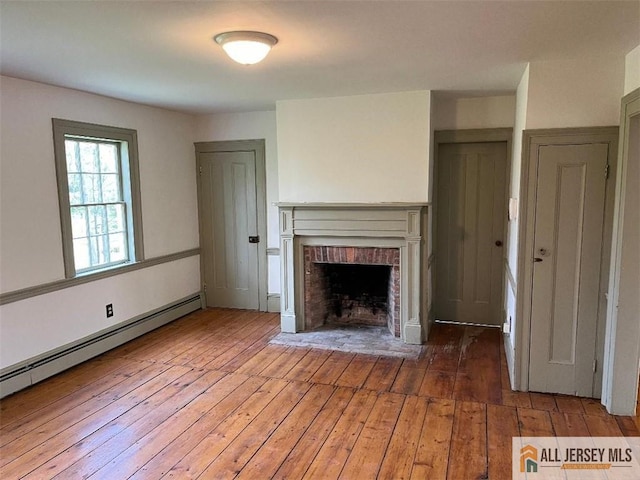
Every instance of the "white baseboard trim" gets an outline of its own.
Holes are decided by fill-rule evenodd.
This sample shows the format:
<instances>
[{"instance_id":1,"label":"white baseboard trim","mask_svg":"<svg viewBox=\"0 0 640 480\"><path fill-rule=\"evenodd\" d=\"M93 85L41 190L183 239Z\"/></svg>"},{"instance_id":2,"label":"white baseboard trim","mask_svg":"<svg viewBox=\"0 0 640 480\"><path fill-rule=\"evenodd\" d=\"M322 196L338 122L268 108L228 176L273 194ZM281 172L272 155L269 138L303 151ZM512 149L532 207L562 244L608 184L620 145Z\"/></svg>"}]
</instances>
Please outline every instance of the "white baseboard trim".
<instances>
[{"instance_id":1,"label":"white baseboard trim","mask_svg":"<svg viewBox=\"0 0 640 480\"><path fill-rule=\"evenodd\" d=\"M510 385L512 390L518 390L515 385L514 366L515 360L513 357L513 350L509 334L503 334L503 339L506 356L508 372L509 373Z\"/></svg>"},{"instance_id":2,"label":"white baseboard trim","mask_svg":"<svg viewBox=\"0 0 640 480\"><path fill-rule=\"evenodd\" d=\"M27 387L112 349L196 310L201 309L201 294L198 292L190 296L176 301L164 306L115 325L107 329L15 365L6 368L0 371L0 398Z\"/></svg>"},{"instance_id":3,"label":"white baseboard trim","mask_svg":"<svg viewBox=\"0 0 640 480\"><path fill-rule=\"evenodd\" d=\"M267 310L268 312L279 313L281 309L280 306L280 294L268 294L267 299Z\"/></svg>"},{"instance_id":4,"label":"white baseboard trim","mask_svg":"<svg viewBox=\"0 0 640 480\"><path fill-rule=\"evenodd\" d=\"M434 313L433 304L429 306L427 317L426 325L424 329L423 342L425 344L428 340L429 334L433 325L435 322L435 317Z\"/></svg>"}]
</instances>

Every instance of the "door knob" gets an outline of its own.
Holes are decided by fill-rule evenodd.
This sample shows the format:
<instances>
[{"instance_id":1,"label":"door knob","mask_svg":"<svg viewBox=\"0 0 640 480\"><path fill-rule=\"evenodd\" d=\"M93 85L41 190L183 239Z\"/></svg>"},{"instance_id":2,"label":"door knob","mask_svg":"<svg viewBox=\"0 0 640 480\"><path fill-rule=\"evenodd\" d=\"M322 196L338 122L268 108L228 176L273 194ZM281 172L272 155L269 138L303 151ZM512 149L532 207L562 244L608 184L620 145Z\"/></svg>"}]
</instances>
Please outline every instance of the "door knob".
<instances>
[{"instance_id":1,"label":"door knob","mask_svg":"<svg viewBox=\"0 0 640 480\"><path fill-rule=\"evenodd\" d=\"M249 236L249 243L259 243L260 239L260 237L258 236Z\"/></svg>"},{"instance_id":2,"label":"door knob","mask_svg":"<svg viewBox=\"0 0 640 480\"><path fill-rule=\"evenodd\" d=\"M544 261L543 260L543 259L538 257L534 257L533 262L535 263Z\"/></svg>"},{"instance_id":3,"label":"door knob","mask_svg":"<svg viewBox=\"0 0 640 480\"><path fill-rule=\"evenodd\" d=\"M503 244L504 243L500 240L496 240L495 243L496 246L501 247Z\"/></svg>"}]
</instances>

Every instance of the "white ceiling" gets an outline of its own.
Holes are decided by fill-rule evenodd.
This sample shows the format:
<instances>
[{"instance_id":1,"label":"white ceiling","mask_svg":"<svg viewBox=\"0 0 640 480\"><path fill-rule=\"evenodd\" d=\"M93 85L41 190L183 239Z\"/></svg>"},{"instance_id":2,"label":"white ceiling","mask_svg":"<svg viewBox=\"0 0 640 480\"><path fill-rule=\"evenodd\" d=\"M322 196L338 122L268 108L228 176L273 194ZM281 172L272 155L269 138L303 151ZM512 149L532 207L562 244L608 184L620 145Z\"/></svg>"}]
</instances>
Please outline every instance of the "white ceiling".
<instances>
[{"instance_id":1,"label":"white ceiling","mask_svg":"<svg viewBox=\"0 0 640 480\"><path fill-rule=\"evenodd\" d=\"M187 112L201 113L274 109L275 100L425 89L461 92L497 92L514 91L526 62L601 55L623 55L640 43L640 2L636 1L421 1L277 1L273 2L211 1L91 1L77 2L1 0L0 7L0 72L4 75L48 83ZM211 39L216 33L236 29L265 31L279 37L279 42L263 63L248 67L233 63Z\"/></svg>"}]
</instances>

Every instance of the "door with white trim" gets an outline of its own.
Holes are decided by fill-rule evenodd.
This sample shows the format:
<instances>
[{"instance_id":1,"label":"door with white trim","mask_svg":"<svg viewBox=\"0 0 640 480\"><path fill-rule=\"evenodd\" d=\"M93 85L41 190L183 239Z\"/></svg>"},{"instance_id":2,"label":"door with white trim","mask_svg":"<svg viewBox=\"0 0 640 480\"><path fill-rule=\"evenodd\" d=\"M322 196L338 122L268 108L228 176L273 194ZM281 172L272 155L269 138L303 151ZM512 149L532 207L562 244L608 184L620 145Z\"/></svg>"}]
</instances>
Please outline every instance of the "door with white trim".
<instances>
[{"instance_id":1,"label":"door with white trim","mask_svg":"<svg viewBox=\"0 0 640 480\"><path fill-rule=\"evenodd\" d=\"M529 390L584 396L592 396L594 391L594 376L596 355L598 316L600 297L601 267L605 212L606 172L609 152L607 143L588 144L542 145L536 150L537 176L535 187L535 202L530 353Z\"/></svg>"},{"instance_id":2,"label":"door with white trim","mask_svg":"<svg viewBox=\"0 0 640 480\"><path fill-rule=\"evenodd\" d=\"M503 241L506 215L505 198L507 162L507 142L489 142L485 143L462 143L440 144L438 150L436 268L435 316L437 320L494 325L502 324L502 301L504 254Z\"/></svg>"},{"instance_id":3,"label":"door with white trim","mask_svg":"<svg viewBox=\"0 0 640 480\"><path fill-rule=\"evenodd\" d=\"M256 188L256 164L255 151L249 150L198 152L198 164L200 179L200 218L203 258L203 275L207 306L248 309L255 310L259 309L259 276L258 245L259 241Z\"/></svg>"}]
</instances>

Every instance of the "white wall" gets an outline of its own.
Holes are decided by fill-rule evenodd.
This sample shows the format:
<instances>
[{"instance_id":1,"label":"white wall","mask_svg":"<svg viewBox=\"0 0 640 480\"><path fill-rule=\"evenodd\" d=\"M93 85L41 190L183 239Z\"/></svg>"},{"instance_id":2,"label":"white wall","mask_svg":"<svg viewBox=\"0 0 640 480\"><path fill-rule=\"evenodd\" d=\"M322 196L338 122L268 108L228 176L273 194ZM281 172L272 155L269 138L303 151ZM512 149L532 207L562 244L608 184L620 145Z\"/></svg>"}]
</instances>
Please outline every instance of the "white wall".
<instances>
[{"instance_id":1,"label":"white wall","mask_svg":"<svg viewBox=\"0 0 640 480\"><path fill-rule=\"evenodd\" d=\"M276 111L257 111L255 112L225 113L200 116L196 118L196 132L195 137L197 142L215 141L265 139L266 187L267 217L267 248L279 248L279 224L278 209L275 205L279 198L278 189L278 156L276 126ZM280 270L279 257L271 254L268 258L268 294L280 294Z\"/></svg>"},{"instance_id":2,"label":"white wall","mask_svg":"<svg viewBox=\"0 0 640 480\"><path fill-rule=\"evenodd\" d=\"M514 126L514 114L516 106L516 97L512 95L465 98L458 98L444 95L433 94L433 129L438 130L461 129L496 128L509 128Z\"/></svg>"},{"instance_id":3,"label":"white wall","mask_svg":"<svg viewBox=\"0 0 640 480\"><path fill-rule=\"evenodd\" d=\"M194 146L193 145L194 120L191 116L57 87L0 76L0 215L2 222L0 233L0 291L4 293L63 279L64 273L51 124L53 117L134 129L138 132L143 234L146 259L199 247ZM0 334L1 368L50 350L184 297L200 290L198 256L163 265L0 306ZM106 320L105 305L113 302L115 316Z\"/></svg>"},{"instance_id":4,"label":"white wall","mask_svg":"<svg viewBox=\"0 0 640 480\"><path fill-rule=\"evenodd\" d=\"M303 100L290 100L277 102L278 168L280 202L426 202L429 197L428 186L430 135L430 91L410 92Z\"/></svg>"},{"instance_id":5,"label":"white wall","mask_svg":"<svg viewBox=\"0 0 640 480\"><path fill-rule=\"evenodd\" d=\"M529 66L527 65L518 85L516 94L515 111L512 151L512 158L509 197L519 200L520 196L520 185L522 154L522 136L523 132L526 127L526 121L529 93ZM518 217L508 222L507 259L507 263L515 279L517 274Z\"/></svg>"},{"instance_id":6,"label":"white wall","mask_svg":"<svg viewBox=\"0 0 640 480\"><path fill-rule=\"evenodd\" d=\"M538 62L531 62L529 68L529 93L526 124L527 129L604 126L619 125L620 99L623 95L625 59L621 56Z\"/></svg>"},{"instance_id":7,"label":"white wall","mask_svg":"<svg viewBox=\"0 0 640 480\"><path fill-rule=\"evenodd\" d=\"M512 385L514 380L514 370L517 322L516 302L517 296L517 276L519 212L515 211L516 216L508 221L506 249L507 255L506 263L507 273L505 277L505 301L506 321L510 323L510 331L506 354L509 362ZM525 128L528 102L529 82L529 65L527 65L518 85L516 93L514 128L513 133L513 143L509 197L519 203L520 197L520 185L522 154L522 136Z\"/></svg>"},{"instance_id":8,"label":"white wall","mask_svg":"<svg viewBox=\"0 0 640 480\"><path fill-rule=\"evenodd\" d=\"M118 323L123 322L200 291L199 256L193 256L173 262L162 264L43 295L29 299L0 306L0 368L5 368L96 333ZM105 315L105 306L108 302L114 304L114 316L106 320Z\"/></svg>"},{"instance_id":9,"label":"white wall","mask_svg":"<svg viewBox=\"0 0 640 480\"><path fill-rule=\"evenodd\" d=\"M625 60L625 71L624 92L624 96L637 88L640 88L640 45L639 45L626 55Z\"/></svg>"}]
</instances>

